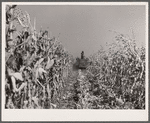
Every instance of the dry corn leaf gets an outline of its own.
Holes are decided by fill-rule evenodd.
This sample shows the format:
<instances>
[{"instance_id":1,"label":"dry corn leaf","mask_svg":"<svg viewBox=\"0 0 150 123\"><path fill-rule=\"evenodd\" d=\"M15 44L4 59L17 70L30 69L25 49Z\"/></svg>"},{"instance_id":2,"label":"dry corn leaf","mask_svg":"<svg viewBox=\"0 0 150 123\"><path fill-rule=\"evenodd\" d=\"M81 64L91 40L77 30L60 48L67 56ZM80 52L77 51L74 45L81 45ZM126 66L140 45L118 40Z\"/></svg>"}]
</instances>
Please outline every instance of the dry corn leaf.
<instances>
[{"instance_id":1,"label":"dry corn leaf","mask_svg":"<svg viewBox=\"0 0 150 123\"><path fill-rule=\"evenodd\" d=\"M10 73L10 76L12 76L16 79L22 81L24 80L21 73L17 72L15 73Z\"/></svg>"},{"instance_id":2,"label":"dry corn leaf","mask_svg":"<svg viewBox=\"0 0 150 123\"><path fill-rule=\"evenodd\" d=\"M54 59L49 60L51 59L48 57L48 61L46 67L46 69L50 69L53 65L54 63Z\"/></svg>"}]
</instances>

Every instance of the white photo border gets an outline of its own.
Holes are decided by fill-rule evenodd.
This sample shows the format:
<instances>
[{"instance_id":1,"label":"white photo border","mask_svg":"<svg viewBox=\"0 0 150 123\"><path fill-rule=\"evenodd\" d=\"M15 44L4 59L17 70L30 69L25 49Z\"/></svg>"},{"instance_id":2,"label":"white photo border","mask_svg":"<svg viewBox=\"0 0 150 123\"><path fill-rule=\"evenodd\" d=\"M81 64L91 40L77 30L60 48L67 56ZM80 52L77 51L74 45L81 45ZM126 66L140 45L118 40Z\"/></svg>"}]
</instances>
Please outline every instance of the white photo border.
<instances>
[{"instance_id":1,"label":"white photo border","mask_svg":"<svg viewBox=\"0 0 150 123\"><path fill-rule=\"evenodd\" d=\"M149 74L148 67L149 67L148 62L149 57L148 52L149 45L148 40L149 39L148 34L148 2L2 2L2 43L1 41L2 47L2 70L1 75L2 73L1 83L2 81L1 94L2 99L1 108L1 117L2 121L148 121L148 111L149 107L148 103L149 95L148 97L149 87L148 78ZM146 44L146 87L145 85L146 93L146 101L145 99L146 105L145 110L94 110L96 109L89 110L91 109L85 110L87 109L82 110L62 109L22 109L24 110L18 109L5 109L5 58L5 11L5 7L7 4L20 5L97 5L95 6L102 5L112 5L110 6L117 5L139 5L139 6L143 5L145 6L146 18L146 26L145 30Z\"/></svg>"}]
</instances>

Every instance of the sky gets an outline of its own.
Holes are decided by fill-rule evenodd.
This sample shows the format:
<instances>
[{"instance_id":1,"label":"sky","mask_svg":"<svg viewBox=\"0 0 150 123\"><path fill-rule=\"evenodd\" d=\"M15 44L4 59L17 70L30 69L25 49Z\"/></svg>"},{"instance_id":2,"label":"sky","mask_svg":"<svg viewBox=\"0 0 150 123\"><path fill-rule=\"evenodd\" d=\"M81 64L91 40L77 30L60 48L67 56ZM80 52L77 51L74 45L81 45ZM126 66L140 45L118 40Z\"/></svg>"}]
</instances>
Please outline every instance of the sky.
<instances>
[{"instance_id":1,"label":"sky","mask_svg":"<svg viewBox=\"0 0 150 123\"><path fill-rule=\"evenodd\" d=\"M105 47L106 42L111 43L113 38L115 35L114 33L109 31L110 30L116 31L123 34L128 35L132 38L132 30L133 30L136 41L138 45L138 46L145 45L145 23L146 17L145 10L145 6L139 5L118 6L116 5L111 6L109 5L105 6L99 5L95 6L91 5L87 6L88 5L60 5L62 6L54 5L18 5L18 9L19 7L23 12L26 11L29 13L33 24L34 17L36 17L36 27L37 31L39 31L41 27L44 29L50 28L49 29L51 36L55 36L56 38L59 34L59 39L62 43L66 49L71 54L75 57L80 57L81 51L85 51L84 52L87 57L96 52L100 49L100 45L104 46Z\"/></svg>"}]
</instances>

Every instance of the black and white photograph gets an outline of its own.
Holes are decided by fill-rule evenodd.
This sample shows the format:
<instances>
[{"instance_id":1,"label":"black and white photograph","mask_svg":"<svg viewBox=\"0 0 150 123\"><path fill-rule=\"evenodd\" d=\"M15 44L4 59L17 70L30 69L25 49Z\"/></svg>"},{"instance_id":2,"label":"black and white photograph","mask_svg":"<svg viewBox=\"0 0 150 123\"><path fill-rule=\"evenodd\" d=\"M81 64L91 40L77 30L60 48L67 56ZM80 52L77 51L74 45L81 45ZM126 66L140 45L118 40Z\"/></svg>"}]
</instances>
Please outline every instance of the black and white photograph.
<instances>
[{"instance_id":1,"label":"black and white photograph","mask_svg":"<svg viewBox=\"0 0 150 123\"><path fill-rule=\"evenodd\" d=\"M14 113L18 111L20 122L21 118L21 113L23 113L22 117L24 117L27 122L27 117L31 120L31 116L26 116L32 112L33 117L39 119L39 114L49 117L43 120L51 119L55 121L61 117L64 120L85 120L98 121L101 117L103 121L115 120L118 114L118 120L121 120L121 116L123 117L123 121L131 120L148 120L148 3L146 2L91 2L38 2L3 2L2 5L2 54L2 108L2 112L6 115L4 119L12 120L18 118ZM71 114L67 117L64 113ZM52 115L47 115L50 111ZM122 116L125 112L127 116ZM128 117L131 112L132 116ZM46 113L38 113L40 112L48 112ZM85 115L83 119L81 115ZM27 112L25 116L25 110Z\"/></svg>"}]
</instances>

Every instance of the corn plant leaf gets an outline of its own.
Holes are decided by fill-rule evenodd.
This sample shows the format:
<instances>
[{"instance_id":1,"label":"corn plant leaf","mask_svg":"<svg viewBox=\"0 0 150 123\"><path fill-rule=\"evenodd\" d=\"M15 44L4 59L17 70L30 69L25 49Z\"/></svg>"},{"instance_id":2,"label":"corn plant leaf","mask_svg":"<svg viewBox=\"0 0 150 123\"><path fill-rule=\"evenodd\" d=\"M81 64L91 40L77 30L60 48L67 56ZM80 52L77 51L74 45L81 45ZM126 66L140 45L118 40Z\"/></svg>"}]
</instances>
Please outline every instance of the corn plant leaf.
<instances>
[{"instance_id":1,"label":"corn plant leaf","mask_svg":"<svg viewBox=\"0 0 150 123\"><path fill-rule=\"evenodd\" d=\"M124 103L122 99L120 98L116 98L116 101L121 105L125 104Z\"/></svg>"},{"instance_id":2,"label":"corn plant leaf","mask_svg":"<svg viewBox=\"0 0 150 123\"><path fill-rule=\"evenodd\" d=\"M17 88L16 87L16 80L14 76L11 76L11 80L13 87L13 91L15 92Z\"/></svg>"},{"instance_id":3,"label":"corn plant leaf","mask_svg":"<svg viewBox=\"0 0 150 123\"><path fill-rule=\"evenodd\" d=\"M42 79L43 77L43 73L48 73L42 68L37 68L36 71L36 79L41 77Z\"/></svg>"},{"instance_id":4,"label":"corn plant leaf","mask_svg":"<svg viewBox=\"0 0 150 123\"><path fill-rule=\"evenodd\" d=\"M17 72L15 73L10 73L10 76L12 76L16 79L22 81L24 80L21 73Z\"/></svg>"},{"instance_id":5,"label":"corn plant leaf","mask_svg":"<svg viewBox=\"0 0 150 123\"><path fill-rule=\"evenodd\" d=\"M18 21L19 22L21 26L25 28L26 26L26 24L25 26L19 17L17 17Z\"/></svg>"},{"instance_id":6,"label":"corn plant leaf","mask_svg":"<svg viewBox=\"0 0 150 123\"><path fill-rule=\"evenodd\" d=\"M46 73L48 73L42 68L38 68L38 70L39 74Z\"/></svg>"},{"instance_id":7,"label":"corn plant leaf","mask_svg":"<svg viewBox=\"0 0 150 123\"><path fill-rule=\"evenodd\" d=\"M36 68L41 64L44 59L45 58L40 58L36 63L34 67L35 68Z\"/></svg>"},{"instance_id":8,"label":"corn plant leaf","mask_svg":"<svg viewBox=\"0 0 150 123\"><path fill-rule=\"evenodd\" d=\"M36 97L32 97L32 99L37 106L39 106L38 101L40 100Z\"/></svg>"},{"instance_id":9,"label":"corn plant leaf","mask_svg":"<svg viewBox=\"0 0 150 123\"><path fill-rule=\"evenodd\" d=\"M48 61L46 67L46 69L50 69L53 65L54 63L54 59L49 60L51 59L48 57Z\"/></svg>"}]
</instances>

